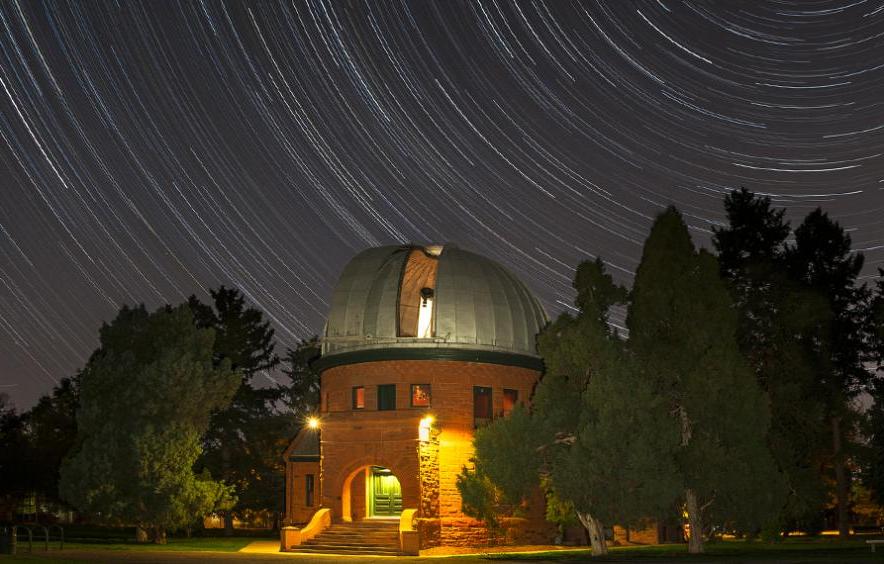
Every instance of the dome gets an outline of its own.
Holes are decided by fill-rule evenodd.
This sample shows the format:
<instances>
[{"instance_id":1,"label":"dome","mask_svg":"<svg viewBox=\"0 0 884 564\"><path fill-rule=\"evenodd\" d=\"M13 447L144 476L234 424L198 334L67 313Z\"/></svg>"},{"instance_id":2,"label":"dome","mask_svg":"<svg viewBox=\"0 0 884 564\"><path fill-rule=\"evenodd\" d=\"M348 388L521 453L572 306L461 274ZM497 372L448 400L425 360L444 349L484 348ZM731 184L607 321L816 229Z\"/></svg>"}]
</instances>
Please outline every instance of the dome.
<instances>
[{"instance_id":1,"label":"dome","mask_svg":"<svg viewBox=\"0 0 884 564\"><path fill-rule=\"evenodd\" d=\"M416 359L470 360L539 367L535 338L548 319L540 303L519 279L494 261L450 245L434 246L386 246L368 249L355 256L345 268L334 291L322 346L321 367L373 360Z\"/></svg>"}]
</instances>

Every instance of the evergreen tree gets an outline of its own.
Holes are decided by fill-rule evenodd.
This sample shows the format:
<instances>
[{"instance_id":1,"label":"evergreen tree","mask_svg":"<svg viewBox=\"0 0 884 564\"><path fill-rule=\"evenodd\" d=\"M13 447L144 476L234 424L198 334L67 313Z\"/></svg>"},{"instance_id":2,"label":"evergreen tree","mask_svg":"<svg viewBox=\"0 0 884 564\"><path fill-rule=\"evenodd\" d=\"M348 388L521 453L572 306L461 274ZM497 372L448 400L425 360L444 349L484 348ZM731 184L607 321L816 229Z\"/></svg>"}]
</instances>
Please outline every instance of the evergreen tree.
<instances>
[{"instance_id":1,"label":"evergreen tree","mask_svg":"<svg viewBox=\"0 0 884 564\"><path fill-rule=\"evenodd\" d=\"M313 368L312 363L320 357L321 351L318 337L314 336L308 339L301 340L294 349L288 349L282 370L289 378L289 383L285 388L283 399L290 412L301 421L319 409L320 377L319 372Z\"/></svg>"},{"instance_id":2,"label":"evergreen tree","mask_svg":"<svg viewBox=\"0 0 884 564\"><path fill-rule=\"evenodd\" d=\"M0 485L0 508L4 509L9 513L15 512L23 497L32 491L34 485L30 475L30 465L27 461L29 456L29 443L24 418L17 412L6 394L0 392Z\"/></svg>"},{"instance_id":3,"label":"evergreen tree","mask_svg":"<svg viewBox=\"0 0 884 564\"><path fill-rule=\"evenodd\" d=\"M60 489L63 498L80 510L119 524L135 524L140 531L152 530L154 542L164 543L167 529L189 525L194 517L206 514L223 504L228 495L228 489L205 473L194 474L193 466L201 452L201 437L208 427L211 412L227 406L240 380L227 361L216 366L212 359L214 331L195 327L190 309L185 306L167 307L150 314L142 306L137 308L124 307L112 323L104 325L100 332L100 347L92 356L80 376L80 405L77 414L77 444L61 467Z\"/></svg>"},{"instance_id":4,"label":"evergreen tree","mask_svg":"<svg viewBox=\"0 0 884 564\"><path fill-rule=\"evenodd\" d=\"M808 337L813 334L813 328L825 319L826 304L820 302L819 296L793 282L786 273L786 239L791 231L782 210L772 209L770 199L742 189L731 193L724 199L728 226L714 228L713 242L717 251L721 272L730 282L731 293L739 311L738 342L760 384L770 397L772 417L769 442L777 463L787 480L790 494L778 520L768 524L771 530L780 530L784 527L813 528L812 524L826 502L827 490L821 467L825 437L824 408L814 369L814 361Z\"/></svg>"},{"instance_id":5,"label":"evergreen tree","mask_svg":"<svg viewBox=\"0 0 884 564\"><path fill-rule=\"evenodd\" d=\"M197 327L214 329L216 336L213 352L214 364L228 363L240 377L240 384L229 406L213 414L212 421L204 438L204 452L198 465L235 488L237 503L224 514L225 535L233 535L233 515L249 510L281 509L283 469L278 455L291 431L293 419L276 411L277 403L283 394L280 386L255 386L254 376L272 368L280 362L274 353L274 331L260 311L247 305L241 291L222 287L211 291L212 305L203 304L194 295L187 300Z\"/></svg>"},{"instance_id":6,"label":"evergreen tree","mask_svg":"<svg viewBox=\"0 0 884 564\"><path fill-rule=\"evenodd\" d=\"M867 430L868 442L863 473L863 482L870 491L872 500L880 506L884 507L884 269L879 269L875 293L870 301L869 314L871 330L870 335L871 353L869 361L876 368L876 376L873 380L869 389L873 402L868 413L868 425Z\"/></svg>"},{"instance_id":7,"label":"evergreen tree","mask_svg":"<svg viewBox=\"0 0 884 564\"><path fill-rule=\"evenodd\" d=\"M600 260L581 263L575 276L578 316L563 315L539 335L539 348L547 367L533 399L531 413L516 409L510 416L476 432L476 484L488 477L505 503L520 505L541 485L553 503L555 521L563 521L561 511L567 508L587 530L594 555L607 553L603 523L629 525L659 513L673 501L679 489L671 452L678 439L677 427L666 410L668 406L658 397L607 321L610 307L626 301L626 290L615 284ZM495 499L490 492L479 500Z\"/></svg>"},{"instance_id":8,"label":"evergreen tree","mask_svg":"<svg viewBox=\"0 0 884 564\"><path fill-rule=\"evenodd\" d=\"M696 252L686 226L677 210L670 208L658 217L645 244L641 262L636 273L627 322L630 334L629 348L645 367L655 394L666 402L666 409L677 421L680 439L673 452L690 529L689 552L703 552L703 538L709 524L725 524L740 528L755 526L768 519L781 505L785 487L766 444L769 422L768 401L739 350L737 339L738 317L726 285L719 276L719 267L716 258L704 251Z\"/></svg>"},{"instance_id":9,"label":"evergreen tree","mask_svg":"<svg viewBox=\"0 0 884 564\"><path fill-rule=\"evenodd\" d=\"M852 400L867 387L870 375L864 363L868 352L868 316L865 308L870 296L868 288L856 284L864 259L863 254L851 252L851 238L838 223L830 219L820 208L809 214L795 232L795 244L788 249L786 257L788 269L792 278L823 297L828 304L826 317L818 324L809 342L812 350L813 360L829 427L831 440L830 456L835 476L839 537L846 538L849 534L849 504L850 478L847 466L858 415L852 407Z\"/></svg>"},{"instance_id":10,"label":"evergreen tree","mask_svg":"<svg viewBox=\"0 0 884 564\"><path fill-rule=\"evenodd\" d=\"M76 412L79 406L79 375L71 378L63 378L50 394L42 396L36 405L25 414L29 440L29 473L32 477L35 492L44 500L59 501L58 485L60 468L63 460L76 442L77 433Z\"/></svg>"}]
</instances>

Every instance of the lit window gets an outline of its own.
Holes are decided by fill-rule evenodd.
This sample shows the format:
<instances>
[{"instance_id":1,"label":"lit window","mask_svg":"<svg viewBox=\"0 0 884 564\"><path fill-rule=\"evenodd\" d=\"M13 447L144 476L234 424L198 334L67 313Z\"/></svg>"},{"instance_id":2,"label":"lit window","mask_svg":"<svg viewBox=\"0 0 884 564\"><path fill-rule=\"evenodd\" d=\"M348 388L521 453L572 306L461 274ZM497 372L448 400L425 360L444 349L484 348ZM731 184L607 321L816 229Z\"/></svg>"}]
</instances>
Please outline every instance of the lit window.
<instances>
[{"instance_id":1,"label":"lit window","mask_svg":"<svg viewBox=\"0 0 884 564\"><path fill-rule=\"evenodd\" d=\"M514 408L518 403L518 390L508 389L503 389L503 414L508 415Z\"/></svg>"},{"instance_id":2,"label":"lit window","mask_svg":"<svg viewBox=\"0 0 884 564\"><path fill-rule=\"evenodd\" d=\"M314 504L314 474L306 474L305 477L305 507L312 507Z\"/></svg>"},{"instance_id":3,"label":"lit window","mask_svg":"<svg viewBox=\"0 0 884 564\"><path fill-rule=\"evenodd\" d=\"M431 400L431 388L430 384L411 384L411 407L429 407Z\"/></svg>"},{"instance_id":4,"label":"lit window","mask_svg":"<svg viewBox=\"0 0 884 564\"><path fill-rule=\"evenodd\" d=\"M377 392L377 410L396 410L396 389L395 384L386 384L384 385L378 385Z\"/></svg>"},{"instance_id":5,"label":"lit window","mask_svg":"<svg viewBox=\"0 0 884 564\"><path fill-rule=\"evenodd\" d=\"M352 388L352 409L364 409L365 405L365 388L362 386L358 386Z\"/></svg>"},{"instance_id":6,"label":"lit window","mask_svg":"<svg viewBox=\"0 0 884 564\"><path fill-rule=\"evenodd\" d=\"M476 427L489 423L492 419L492 388L486 387L474 386L474 423Z\"/></svg>"}]
</instances>

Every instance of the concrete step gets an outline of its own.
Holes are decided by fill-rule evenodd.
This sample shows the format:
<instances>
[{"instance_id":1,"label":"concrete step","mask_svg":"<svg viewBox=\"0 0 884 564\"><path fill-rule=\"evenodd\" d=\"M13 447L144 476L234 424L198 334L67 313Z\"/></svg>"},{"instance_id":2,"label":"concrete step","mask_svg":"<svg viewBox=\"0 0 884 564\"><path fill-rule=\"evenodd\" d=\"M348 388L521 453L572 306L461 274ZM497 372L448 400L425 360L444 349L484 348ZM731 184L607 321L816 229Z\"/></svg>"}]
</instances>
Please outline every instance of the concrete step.
<instances>
[{"instance_id":1,"label":"concrete step","mask_svg":"<svg viewBox=\"0 0 884 564\"><path fill-rule=\"evenodd\" d=\"M349 549L370 549L399 550L399 546L388 543L351 543L331 542L321 541L319 542L306 542L301 545L306 547L325 546L332 546Z\"/></svg>"},{"instance_id":2,"label":"concrete step","mask_svg":"<svg viewBox=\"0 0 884 564\"><path fill-rule=\"evenodd\" d=\"M390 556L398 556L402 553L397 549L349 547L344 547L336 545L299 545L293 552L303 553L326 554L367 555Z\"/></svg>"},{"instance_id":3,"label":"concrete step","mask_svg":"<svg viewBox=\"0 0 884 564\"><path fill-rule=\"evenodd\" d=\"M295 551L300 553L393 556L401 555L399 545L398 520L388 521L363 521L351 523L334 523L327 529L315 537L301 544Z\"/></svg>"}]
</instances>

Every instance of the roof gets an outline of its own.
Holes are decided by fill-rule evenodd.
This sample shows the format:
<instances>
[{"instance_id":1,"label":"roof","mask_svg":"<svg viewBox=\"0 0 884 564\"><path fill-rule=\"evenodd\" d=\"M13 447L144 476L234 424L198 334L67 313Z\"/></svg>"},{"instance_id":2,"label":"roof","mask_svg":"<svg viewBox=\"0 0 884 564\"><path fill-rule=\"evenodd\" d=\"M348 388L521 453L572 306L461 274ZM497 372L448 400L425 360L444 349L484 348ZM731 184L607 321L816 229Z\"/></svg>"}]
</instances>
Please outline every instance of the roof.
<instances>
[{"instance_id":1,"label":"roof","mask_svg":"<svg viewBox=\"0 0 884 564\"><path fill-rule=\"evenodd\" d=\"M457 350L474 357L476 352L538 359L535 340L537 334L549 319L538 300L518 278L493 260L450 245L426 247L409 245L370 248L356 255L345 268L334 291L322 346L322 365L334 361L331 357L369 351L376 357L380 351L396 351L414 357L418 350L434 350L449 357ZM417 311L430 298L432 315L429 328L418 320Z\"/></svg>"},{"instance_id":2,"label":"roof","mask_svg":"<svg viewBox=\"0 0 884 564\"><path fill-rule=\"evenodd\" d=\"M288 461L297 462L315 462L319 461L320 453L320 431L317 429L312 429L304 426L290 443L284 453L284 459Z\"/></svg>"}]
</instances>

